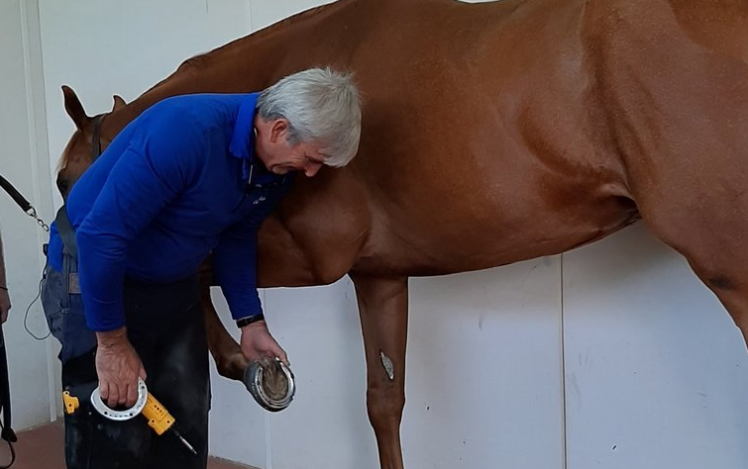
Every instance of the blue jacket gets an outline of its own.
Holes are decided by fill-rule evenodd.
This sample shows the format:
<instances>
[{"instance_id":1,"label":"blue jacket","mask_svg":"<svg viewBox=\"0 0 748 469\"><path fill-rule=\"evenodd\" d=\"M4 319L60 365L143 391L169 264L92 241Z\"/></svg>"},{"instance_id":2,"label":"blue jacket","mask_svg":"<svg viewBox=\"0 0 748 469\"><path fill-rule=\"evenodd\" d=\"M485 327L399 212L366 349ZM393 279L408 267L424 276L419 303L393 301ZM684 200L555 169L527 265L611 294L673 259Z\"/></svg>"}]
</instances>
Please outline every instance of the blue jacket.
<instances>
[{"instance_id":1,"label":"blue jacket","mask_svg":"<svg viewBox=\"0 0 748 469\"><path fill-rule=\"evenodd\" d=\"M194 274L207 254L213 251L215 276L226 298L233 317L237 319L260 314L261 307L256 287L256 231L290 186L292 177L275 175L266 170L259 158L254 158L254 119L257 94L202 94L173 97L154 105L129 124L76 183L67 200L67 213L75 230L79 256L79 273L87 323L93 331L109 331L125 325L122 290L125 275L148 282L165 283L182 279ZM61 266L62 244L54 226L50 238L49 263L59 271Z\"/></svg>"}]
</instances>

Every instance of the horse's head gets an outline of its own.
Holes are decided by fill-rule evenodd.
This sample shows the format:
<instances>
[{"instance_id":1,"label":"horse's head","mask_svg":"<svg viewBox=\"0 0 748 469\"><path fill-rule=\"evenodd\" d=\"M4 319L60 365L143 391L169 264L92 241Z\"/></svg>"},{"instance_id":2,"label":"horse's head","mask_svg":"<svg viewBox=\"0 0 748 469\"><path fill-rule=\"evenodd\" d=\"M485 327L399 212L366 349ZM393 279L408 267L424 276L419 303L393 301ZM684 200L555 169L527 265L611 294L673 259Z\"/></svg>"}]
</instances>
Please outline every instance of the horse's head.
<instances>
[{"instance_id":1,"label":"horse's head","mask_svg":"<svg viewBox=\"0 0 748 469\"><path fill-rule=\"evenodd\" d=\"M62 87L66 112L74 122L76 129L65 148L61 157L56 183L62 197L66 200L69 190L98 155L98 149L102 149L99 131L104 115L93 117L87 115L74 91L66 86ZM114 96L113 112L127 105L120 96Z\"/></svg>"}]
</instances>

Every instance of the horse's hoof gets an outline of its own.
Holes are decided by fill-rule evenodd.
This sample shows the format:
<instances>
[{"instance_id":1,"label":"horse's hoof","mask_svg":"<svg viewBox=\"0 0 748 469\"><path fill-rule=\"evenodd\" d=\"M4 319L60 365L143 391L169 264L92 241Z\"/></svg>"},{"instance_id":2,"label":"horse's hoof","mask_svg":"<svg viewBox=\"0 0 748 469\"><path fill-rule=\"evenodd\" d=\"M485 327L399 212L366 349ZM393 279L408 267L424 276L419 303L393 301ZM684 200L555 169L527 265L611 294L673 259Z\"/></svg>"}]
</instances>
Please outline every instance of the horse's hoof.
<instances>
[{"instance_id":1,"label":"horse's hoof","mask_svg":"<svg viewBox=\"0 0 748 469\"><path fill-rule=\"evenodd\" d=\"M258 361L251 361L245 370L243 381L247 389L258 403L267 410L273 412L281 411L289 406L295 394L295 387L294 376L290 369L278 359L264 358Z\"/></svg>"}]
</instances>

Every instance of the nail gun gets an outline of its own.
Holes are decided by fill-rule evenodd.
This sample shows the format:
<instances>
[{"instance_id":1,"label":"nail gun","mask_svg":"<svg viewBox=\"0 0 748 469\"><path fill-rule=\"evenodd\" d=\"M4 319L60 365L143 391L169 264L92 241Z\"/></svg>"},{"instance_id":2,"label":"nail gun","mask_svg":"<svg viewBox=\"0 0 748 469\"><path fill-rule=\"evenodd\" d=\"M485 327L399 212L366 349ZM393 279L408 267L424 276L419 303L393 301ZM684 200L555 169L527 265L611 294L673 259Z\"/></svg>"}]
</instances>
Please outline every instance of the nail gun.
<instances>
[{"instance_id":1,"label":"nail gun","mask_svg":"<svg viewBox=\"0 0 748 469\"><path fill-rule=\"evenodd\" d=\"M92 391L90 400L92 405L97 412L106 418L115 421L122 421L129 420L140 414L148 420L148 424L159 436L170 430L194 455L198 454L194 448L181 434L175 426L176 420L168 411L148 390L144 380L138 379L138 397L134 406L128 409L120 410L111 409L103 402L98 387ZM71 395L69 391L63 391L63 400L66 413L71 414L75 412L80 405L78 398Z\"/></svg>"}]
</instances>

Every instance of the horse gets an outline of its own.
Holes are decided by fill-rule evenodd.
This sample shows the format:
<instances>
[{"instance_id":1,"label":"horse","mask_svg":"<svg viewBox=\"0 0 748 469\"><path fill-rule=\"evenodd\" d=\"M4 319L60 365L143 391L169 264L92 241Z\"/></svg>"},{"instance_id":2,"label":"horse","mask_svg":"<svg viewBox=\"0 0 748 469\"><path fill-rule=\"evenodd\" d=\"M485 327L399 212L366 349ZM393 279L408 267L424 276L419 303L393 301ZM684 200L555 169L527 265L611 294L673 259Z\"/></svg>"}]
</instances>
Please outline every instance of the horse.
<instances>
[{"instance_id":1,"label":"horse","mask_svg":"<svg viewBox=\"0 0 748 469\"><path fill-rule=\"evenodd\" d=\"M356 289L367 364L367 412L377 440L381 469L403 469L399 430L404 403L408 278L472 271L566 251L600 239L641 219L658 238L682 254L698 277L717 296L748 341L748 252L742 246L748 207L748 32L744 27L748 4L739 0L505 0L497 3L467 4L449 0L342 0L302 13L181 64L175 72L128 104L116 96L113 110L97 119L89 118L72 89L63 86L65 108L77 127L62 155L57 184L64 196L91 162L93 143L105 148L126 124L159 100L173 95L207 92L227 93L256 91L293 72L320 65L353 72L365 98L360 152L348 168L322 170L314 180L301 178L259 232L259 283L261 287L325 285L349 274ZM218 319L209 296L210 260L201 269L203 304L211 352L221 375L240 380L247 362Z\"/></svg>"}]
</instances>

